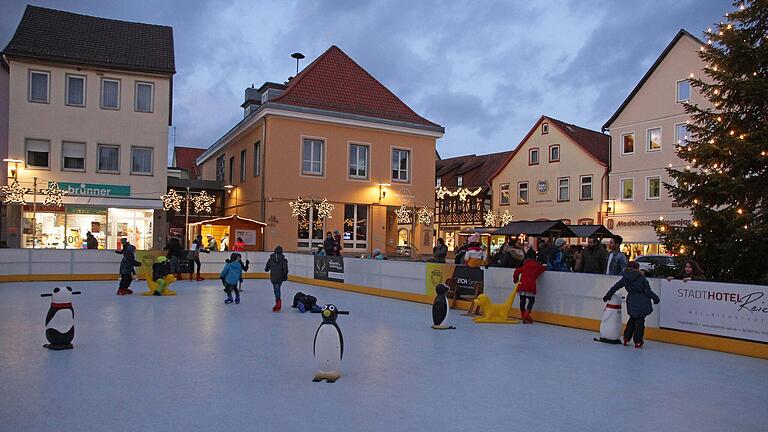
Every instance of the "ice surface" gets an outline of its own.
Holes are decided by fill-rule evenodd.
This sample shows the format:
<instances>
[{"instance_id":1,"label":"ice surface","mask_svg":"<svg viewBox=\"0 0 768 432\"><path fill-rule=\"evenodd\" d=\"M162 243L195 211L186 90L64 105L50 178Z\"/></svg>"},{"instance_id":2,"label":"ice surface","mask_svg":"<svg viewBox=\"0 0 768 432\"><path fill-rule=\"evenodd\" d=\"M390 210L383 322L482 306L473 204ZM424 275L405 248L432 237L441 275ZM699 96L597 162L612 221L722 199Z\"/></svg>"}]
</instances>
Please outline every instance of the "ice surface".
<instances>
[{"instance_id":1,"label":"ice surface","mask_svg":"<svg viewBox=\"0 0 768 432\"><path fill-rule=\"evenodd\" d=\"M0 283L0 431L435 431L689 431L765 431L767 423L768 361L648 341L643 350L592 342L593 333L548 325L478 325L455 313L450 316L457 331L432 331L430 306L286 282L283 289L284 311L272 314L272 289L267 280L248 280L241 305L226 305L219 281L174 283L177 297L140 297L144 282L134 282L134 296L115 297L117 282L68 282L84 294L74 297L76 332L74 350L58 352L44 350L44 319L50 302L38 294L63 283ZM320 316L299 313L289 307L296 290L315 295L321 303L333 303L352 314L338 318L346 342L341 379L334 384L311 382L313 374L312 341Z\"/></svg>"}]
</instances>

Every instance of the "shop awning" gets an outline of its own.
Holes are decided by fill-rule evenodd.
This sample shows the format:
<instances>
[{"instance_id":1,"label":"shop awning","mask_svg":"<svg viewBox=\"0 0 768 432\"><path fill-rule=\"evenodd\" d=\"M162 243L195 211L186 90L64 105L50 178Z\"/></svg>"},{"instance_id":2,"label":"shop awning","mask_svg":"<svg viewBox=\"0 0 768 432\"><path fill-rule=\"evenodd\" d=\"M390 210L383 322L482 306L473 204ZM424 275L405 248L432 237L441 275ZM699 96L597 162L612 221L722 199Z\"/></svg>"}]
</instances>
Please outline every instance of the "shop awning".
<instances>
[{"instance_id":1,"label":"shop awning","mask_svg":"<svg viewBox=\"0 0 768 432\"><path fill-rule=\"evenodd\" d=\"M162 200L156 199L132 198L127 197L121 198L86 197L71 196L65 195L62 200L65 205L77 205L101 207L109 207L135 209L154 209L158 210L163 208ZM38 195L38 203L43 200ZM31 196L27 201L31 204Z\"/></svg>"},{"instance_id":2,"label":"shop awning","mask_svg":"<svg viewBox=\"0 0 768 432\"><path fill-rule=\"evenodd\" d=\"M197 225L220 224L230 224L237 221L241 221L253 223L263 226L267 226L266 223L251 219L241 217L237 215L231 215L229 216L219 217L207 220L191 223L188 225L192 226Z\"/></svg>"},{"instance_id":3,"label":"shop awning","mask_svg":"<svg viewBox=\"0 0 768 432\"><path fill-rule=\"evenodd\" d=\"M496 230L493 235L504 235L517 236L524 233L526 236L547 237L579 237L568 228L563 222L558 220L554 221L518 221L512 222Z\"/></svg>"},{"instance_id":4,"label":"shop awning","mask_svg":"<svg viewBox=\"0 0 768 432\"><path fill-rule=\"evenodd\" d=\"M609 237L613 235L605 226L601 225L591 225L565 225L576 234L576 237L585 238L591 237L598 238L604 238Z\"/></svg>"}]
</instances>

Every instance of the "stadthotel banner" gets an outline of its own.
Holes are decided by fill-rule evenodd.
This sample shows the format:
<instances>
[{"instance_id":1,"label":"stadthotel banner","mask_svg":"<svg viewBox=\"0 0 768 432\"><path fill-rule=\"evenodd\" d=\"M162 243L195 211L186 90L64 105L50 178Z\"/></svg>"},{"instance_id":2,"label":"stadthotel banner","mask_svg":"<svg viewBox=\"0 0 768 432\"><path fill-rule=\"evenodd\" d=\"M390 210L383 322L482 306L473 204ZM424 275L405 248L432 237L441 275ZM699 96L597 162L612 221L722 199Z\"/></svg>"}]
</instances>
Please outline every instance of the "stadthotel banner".
<instances>
[{"instance_id":1,"label":"stadthotel banner","mask_svg":"<svg viewBox=\"0 0 768 432\"><path fill-rule=\"evenodd\" d=\"M660 327L764 342L768 342L768 286L744 285L703 282L686 282L675 280L668 283L665 279L662 283L661 301L659 313Z\"/></svg>"}]
</instances>

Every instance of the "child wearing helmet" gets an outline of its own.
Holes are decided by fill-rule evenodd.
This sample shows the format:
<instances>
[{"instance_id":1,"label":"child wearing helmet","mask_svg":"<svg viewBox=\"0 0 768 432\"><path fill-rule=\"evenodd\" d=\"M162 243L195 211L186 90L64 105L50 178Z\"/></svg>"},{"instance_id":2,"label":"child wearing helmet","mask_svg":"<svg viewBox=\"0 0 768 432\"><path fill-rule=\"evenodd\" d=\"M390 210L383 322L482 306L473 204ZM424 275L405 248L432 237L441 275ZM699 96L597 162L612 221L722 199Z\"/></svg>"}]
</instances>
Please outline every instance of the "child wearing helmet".
<instances>
[{"instance_id":1,"label":"child wearing helmet","mask_svg":"<svg viewBox=\"0 0 768 432\"><path fill-rule=\"evenodd\" d=\"M164 256L157 257L155 262L152 266L152 280L157 284L157 288L154 290L153 295L158 296L162 295L163 292L166 291L168 282L166 276L170 274L170 269L167 262L167 258Z\"/></svg>"}]
</instances>

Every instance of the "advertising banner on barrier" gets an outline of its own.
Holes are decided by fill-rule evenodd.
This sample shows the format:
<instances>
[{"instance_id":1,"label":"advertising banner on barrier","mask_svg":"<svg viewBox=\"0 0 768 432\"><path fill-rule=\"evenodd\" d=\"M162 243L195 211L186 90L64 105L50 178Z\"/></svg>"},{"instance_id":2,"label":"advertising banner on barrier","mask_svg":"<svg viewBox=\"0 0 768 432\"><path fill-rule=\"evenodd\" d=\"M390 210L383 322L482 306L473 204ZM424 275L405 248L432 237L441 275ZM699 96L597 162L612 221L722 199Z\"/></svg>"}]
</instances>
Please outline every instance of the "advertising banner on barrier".
<instances>
[{"instance_id":1,"label":"advertising banner on barrier","mask_svg":"<svg viewBox=\"0 0 768 432\"><path fill-rule=\"evenodd\" d=\"M428 263L425 265L426 273L426 282L425 293L431 296L435 296L435 286L440 283L445 283L448 278L454 278L457 282L457 289L460 295L472 294L474 291L474 286L476 282L483 282L484 274L482 268L464 266L462 265L435 263Z\"/></svg>"},{"instance_id":2,"label":"advertising banner on barrier","mask_svg":"<svg viewBox=\"0 0 768 432\"><path fill-rule=\"evenodd\" d=\"M336 282L344 282L344 271L343 256L315 256L314 258L314 279L331 281Z\"/></svg>"},{"instance_id":3,"label":"advertising banner on barrier","mask_svg":"<svg viewBox=\"0 0 768 432\"><path fill-rule=\"evenodd\" d=\"M745 285L691 281L691 282L676 281L662 281L660 313L660 327L763 342L768 342L768 286Z\"/></svg>"}]
</instances>

